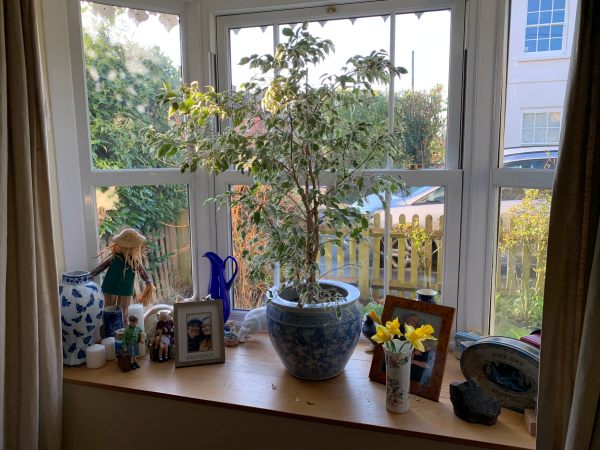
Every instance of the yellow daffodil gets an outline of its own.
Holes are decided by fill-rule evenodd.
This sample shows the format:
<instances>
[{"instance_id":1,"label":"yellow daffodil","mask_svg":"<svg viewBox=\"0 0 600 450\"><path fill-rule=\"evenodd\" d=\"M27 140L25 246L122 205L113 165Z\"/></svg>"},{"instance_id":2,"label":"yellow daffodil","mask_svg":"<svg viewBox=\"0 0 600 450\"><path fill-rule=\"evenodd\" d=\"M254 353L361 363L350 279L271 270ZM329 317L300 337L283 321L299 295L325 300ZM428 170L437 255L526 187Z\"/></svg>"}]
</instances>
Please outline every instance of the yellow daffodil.
<instances>
[{"instance_id":1,"label":"yellow daffodil","mask_svg":"<svg viewBox=\"0 0 600 450\"><path fill-rule=\"evenodd\" d=\"M404 335L409 342L419 351L424 352L425 350L423 343L423 341L430 339L432 340L436 340L436 338L432 336L434 330L432 326L428 324L427 325L423 325L416 329L408 324L404 324L405 331Z\"/></svg>"},{"instance_id":2,"label":"yellow daffodil","mask_svg":"<svg viewBox=\"0 0 600 450\"><path fill-rule=\"evenodd\" d=\"M375 342L379 343L379 344L390 341L393 337L393 333L392 335L387 328L381 325L376 325L376 334L371 337L371 339Z\"/></svg>"},{"instance_id":3,"label":"yellow daffodil","mask_svg":"<svg viewBox=\"0 0 600 450\"><path fill-rule=\"evenodd\" d=\"M372 309L369 313L369 314L374 321L376 323L381 325L382 323L380 318L378 314L373 310Z\"/></svg>"},{"instance_id":4,"label":"yellow daffodil","mask_svg":"<svg viewBox=\"0 0 600 450\"><path fill-rule=\"evenodd\" d=\"M400 326L398 318L396 318L392 321L390 321L386 322L386 327L389 333L393 335L397 335L400 336L402 335L400 331Z\"/></svg>"}]
</instances>

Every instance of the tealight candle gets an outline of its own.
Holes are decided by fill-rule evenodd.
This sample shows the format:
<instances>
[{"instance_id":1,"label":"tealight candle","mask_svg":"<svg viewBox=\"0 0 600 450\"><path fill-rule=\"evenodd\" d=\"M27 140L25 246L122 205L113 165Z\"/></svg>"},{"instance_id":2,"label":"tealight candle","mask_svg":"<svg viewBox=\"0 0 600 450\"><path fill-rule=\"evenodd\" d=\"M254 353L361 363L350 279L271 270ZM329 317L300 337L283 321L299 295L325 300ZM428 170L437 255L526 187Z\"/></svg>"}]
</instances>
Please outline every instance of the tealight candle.
<instances>
[{"instance_id":1,"label":"tealight candle","mask_svg":"<svg viewBox=\"0 0 600 450\"><path fill-rule=\"evenodd\" d=\"M105 346L100 344L96 344L89 346L86 350L86 366L89 368L99 368L105 365L106 359L105 350Z\"/></svg>"},{"instance_id":2,"label":"tealight candle","mask_svg":"<svg viewBox=\"0 0 600 450\"><path fill-rule=\"evenodd\" d=\"M106 360L114 360L115 358L116 353L115 338L113 337L109 337L102 340L101 344L105 346L106 358Z\"/></svg>"}]
</instances>

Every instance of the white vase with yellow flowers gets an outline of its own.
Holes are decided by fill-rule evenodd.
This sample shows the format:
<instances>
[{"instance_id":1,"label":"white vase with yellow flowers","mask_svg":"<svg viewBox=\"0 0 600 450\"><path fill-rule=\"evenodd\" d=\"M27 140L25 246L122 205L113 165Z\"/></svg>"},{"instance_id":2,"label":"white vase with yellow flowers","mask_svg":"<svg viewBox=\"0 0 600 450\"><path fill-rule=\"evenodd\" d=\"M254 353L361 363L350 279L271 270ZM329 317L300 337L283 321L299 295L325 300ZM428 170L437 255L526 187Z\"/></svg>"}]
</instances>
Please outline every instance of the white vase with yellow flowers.
<instances>
[{"instance_id":1,"label":"white vase with yellow flowers","mask_svg":"<svg viewBox=\"0 0 600 450\"><path fill-rule=\"evenodd\" d=\"M404 333L401 329L399 321L396 317L393 321L387 321L385 326L377 325L376 334L372 336L372 340L383 345L386 367L386 407L388 411L395 413L402 413L408 411L410 404L410 378L412 355L414 348L424 353L425 349L423 343L427 339L435 340L433 328L429 323L416 328L404 323Z\"/></svg>"}]
</instances>

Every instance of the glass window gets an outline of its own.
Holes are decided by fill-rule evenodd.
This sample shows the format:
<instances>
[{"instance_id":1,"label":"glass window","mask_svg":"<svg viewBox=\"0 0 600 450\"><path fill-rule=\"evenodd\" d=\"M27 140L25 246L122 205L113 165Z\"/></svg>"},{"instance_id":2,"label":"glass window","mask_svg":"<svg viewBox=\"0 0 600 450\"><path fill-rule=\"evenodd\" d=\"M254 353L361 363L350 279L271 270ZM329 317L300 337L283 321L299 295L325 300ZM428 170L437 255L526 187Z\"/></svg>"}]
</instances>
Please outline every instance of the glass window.
<instances>
[{"instance_id":1,"label":"glass window","mask_svg":"<svg viewBox=\"0 0 600 450\"><path fill-rule=\"evenodd\" d=\"M144 258L144 266L156 288L154 299L156 303L174 304L177 296L191 297L193 291L192 287L188 198L188 187L184 185L150 185L146 186L104 186L96 188L96 203L99 234L100 251L104 250L109 243L111 238L124 228L136 228L147 238L147 252ZM142 292L145 285L138 275L136 277L135 289L136 294Z\"/></svg>"},{"instance_id":2,"label":"glass window","mask_svg":"<svg viewBox=\"0 0 600 450\"><path fill-rule=\"evenodd\" d=\"M143 145L143 130L150 126L165 130L168 126L166 108L157 106L156 97L165 82L175 86L181 83L181 50L179 16L123 7L110 6L89 2L81 2L81 14L87 88L87 98L93 169L119 169L173 167L175 162L159 160L154 151Z\"/></svg>"},{"instance_id":3,"label":"glass window","mask_svg":"<svg viewBox=\"0 0 600 450\"><path fill-rule=\"evenodd\" d=\"M501 188L501 194L495 289L495 301L494 334L518 338L536 329L541 327L546 261L546 256L551 195L550 190L532 189Z\"/></svg>"},{"instance_id":4,"label":"glass window","mask_svg":"<svg viewBox=\"0 0 600 450\"><path fill-rule=\"evenodd\" d=\"M451 16L450 12L445 10L407 14L396 14L395 64L406 68L409 73L396 80L394 98L394 130L400 133L402 146L399 157L393 162L396 167L445 168L446 151L448 88L450 58Z\"/></svg>"},{"instance_id":5,"label":"glass window","mask_svg":"<svg viewBox=\"0 0 600 450\"><path fill-rule=\"evenodd\" d=\"M325 253L321 259L321 271L325 279L333 279L350 283L358 287L364 300L372 299L383 300L384 274L387 269L390 282L390 294L416 299L416 290L425 287L434 289L442 294L442 251L444 231L444 187L427 187L409 188L407 192L393 193L390 198L390 208L391 224L389 237L391 244L391 255L386 259L385 244L385 213L382 203L376 194L363 199L361 209L369 219L370 226L362 241L355 242L347 237L343 239L342 246L326 245ZM434 198L438 201L427 203L423 202L423 198ZM327 238L327 230L323 230L323 236ZM357 199L349 199L350 204Z\"/></svg>"},{"instance_id":6,"label":"glass window","mask_svg":"<svg viewBox=\"0 0 600 450\"><path fill-rule=\"evenodd\" d=\"M273 74L261 74L260 70L250 68L248 64L244 65L238 64L242 58L255 54L261 55L266 54L273 54L274 49L273 26L263 26L261 27L256 27L236 28L229 31L230 58L231 76L231 89L238 89L242 83L247 82L254 78L262 77L268 80Z\"/></svg>"},{"instance_id":7,"label":"glass window","mask_svg":"<svg viewBox=\"0 0 600 450\"><path fill-rule=\"evenodd\" d=\"M308 32L321 39L328 39L332 41L335 47L334 52L327 55L326 59L309 71L308 80L312 86L320 86L323 75L334 74L341 74L347 63L348 59L356 55L367 55L373 51L385 50L389 55L390 36L389 16L377 16L375 17L361 17L348 19L313 21L308 23ZM383 129L388 129L388 101L389 85L374 82L373 87L376 92L374 96L366 95L360 107L355 107L343 112L350 118L368 121ZM370 162L366 168L378 168L385 167L386 163L385 157ZM284 42L288 39L281 33L285 27L297 28L300 24L288 24L279 26L280 42ZM360 39L350 39L349 36L360 36Z\"/></svg>"},{"instance_id":8,"label":"glass window","mask_svg":"<svg viewBox=\"0 0 600 450\"><path fill-rule=\"evenodd\" d=\"M232 254L238 263L238 272L232 289L233 307L237 309L253 309L262 305L267 291L277 282L275 275L274 267L270 264L265 264L259 261L269 237L255 226L247 226L251 221L251 212L241 204L230 207L231 235ZM245 192L250 188L245 185L235 185L228 187L234 192ZM264 197L267 187L263 187L256 193L257 201ZM244 223L244 233L240 227Z\"/></svg>"},{"instance_id":9,"label":"glass window","mask_svg":"<svg viewBox=\"0 0 600 450\"><path fill-rule=\"evenodd\" d=\"M525 52L527 53L562 50L564 22L565 16L565 4L564 0L529 0L527 6L527 25L525 31ZM552 37L555 39L549 40L552 28ZM551 27L546 25L553 25Z\"/></svg>"},{"instance_id":10,"label":"glass window","mask_svg":"<svg viewBox=\"0 0 600 450\"><path fill-rule=\"evenodd\" d=\"M359 287L362 301L383 300L384 274L386 267L389 272L391 293L416 299L416 290L423 287L430 287L442 293L442 251L444 231L444 187L424 187L410 190L406 193L399 192L391 196L391 219L390 235L392 249L389 266L385 255L384 242L385 231L383 206L376 194L362 200L364 204L359 207L369 219L369 228L358 242L348 236L343 237L339 246L335 241L334 230L321 228L321 238L325 245L325 250L320 259L320 274L323 279L331 279L349 283ZM237 225L250 221L249 214L240 206L234 206L230 210L233 255L238 260L239 270L234 286L234 304L237 309L252 309L262 304L267 290L275 283L285 280L285 269L262 264L260 256L268 238L254 227L245 226L246 235L242 234ZM424 197L424 191L435 196L437 202L425 203L416 203ZM357 198L347 198L347 204L357 206ZM247 186L237 185L230 188L236 190L247 190Z\"/></svg>"},{"instance_id":11,"label":"glass window","mask_svg":"<svg viewBox=\"0 0 600 450\"><path fill-rule=\"evenodd\" d=\"M542 145L551 144L556 145L559 143L561 120L561 112L540 112L538 113L523 113L522 128L522 134L521 143L524 145Z\"/></svg>"}]
</instances>

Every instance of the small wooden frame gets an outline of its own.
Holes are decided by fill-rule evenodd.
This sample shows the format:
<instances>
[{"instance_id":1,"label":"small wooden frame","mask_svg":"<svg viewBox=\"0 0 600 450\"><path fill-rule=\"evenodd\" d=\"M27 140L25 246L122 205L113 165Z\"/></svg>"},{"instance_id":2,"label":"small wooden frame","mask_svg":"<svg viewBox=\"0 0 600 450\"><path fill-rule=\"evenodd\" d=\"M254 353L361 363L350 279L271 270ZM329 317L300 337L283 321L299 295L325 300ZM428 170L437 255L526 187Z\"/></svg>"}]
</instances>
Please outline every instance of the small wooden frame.
<instances>
[{"instance_id":1,"label":"small wooden frame","mask_svg":"<svg viewBox=\"0 0 600 450\"><path fill-rule=\"evenodd\" d=\"M413 355L413 364L411 372L411 385L410 392L423 397L438 401L440 393L445 366L449 339L454 315L454 308L440 305L387 295L381 319L383 323L390 321L397 317L402 325L406 322L412 320L414 325L419 326L425 324L431 324L434 328L437 341L427 341L427 345L433 342L434 348L424 353L417 355ZM382 345L377 345L374 351L369 377L373 381L385 384L385 360ZM416 361L424 362L425 367L420 367ZM427 371L427 365L431 365Z\"/></svg>"},{"instance_id":2,"label":"small wooden frame","mask_svg":"<svg viewBox=\"0 0 600 450\"><path fill-rule=\"evenodd\" d=\"M221 363L225 361L225 357L223 313L221 301L214 300L175 303L174 308L175 340L176 349L175 366L178 367L216 363Z\"/></svg>"}]
</instances>

